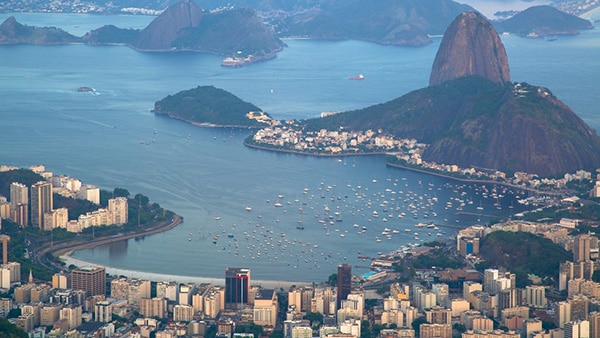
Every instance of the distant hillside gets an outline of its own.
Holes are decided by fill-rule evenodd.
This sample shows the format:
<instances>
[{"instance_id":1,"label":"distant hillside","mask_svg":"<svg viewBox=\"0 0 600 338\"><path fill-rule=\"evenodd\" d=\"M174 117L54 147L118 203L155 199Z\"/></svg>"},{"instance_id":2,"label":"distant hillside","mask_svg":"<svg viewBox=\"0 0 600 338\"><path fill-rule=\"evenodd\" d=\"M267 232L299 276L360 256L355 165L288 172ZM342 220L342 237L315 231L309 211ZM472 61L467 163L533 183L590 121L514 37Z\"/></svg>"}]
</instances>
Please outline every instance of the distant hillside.
<instances>
[{"instance_id":1,"label":"distant hillside","mask_svg":"<svg viewBox=\"0 0 600 338\"><path fill-rule=\"evenodd\" d=\"M175 48L185 50L197 50L224 55L246 56L250 54L257 56L272 56L283 48L284 44L281 40L275 38L273 32L261 22L252 9L241 9L239 10L225 11L203 16L201 24L197 26L184 28L179 32L178 37L171 43Z\"/></svg>"},{"instance_id":2,"label":"distant hillside","mask_svg":"<svg viewBox=\"0 0 600 338\"><path fill-rule=\"evenodd\" d=\"M424 160L467 167L473 166L498 169L509 173L521 171L547 176L556 176L582 169L594 170L600 166L600 137L581 120L571 109L555 97L548 89L527 84L499 84L484 78L472 76L447 81L439 85L417 90L394 100L362 109L306 121L308 130L328 129L336 130L341 126L348 130L380 129L395 136L414 138L430 145L423 154Z\"/></svg>"},{"instance_id":3,"label":"distant hillside","mask_svg":"<svg viewBox=\"0 0 600 338\"><path fill-rule=\"evenodd\" d=\"M480 252L490 267L494 268L503 267L517 275L517 282L519 287L523 287L526 281L527 274L532 273L541 277L557 278L560 263L572 259L572 255L561 247L548 239L530 233L524 232L495 231L483 238L480 244Z\"/></svg>"},{"instance_id":4,"label":"distant hillside","mask_svg":"<svg viewBox=\"0 0 600 338\"><path fill-rule=\"evenodd\" d=\"M66 44L80 41L80 38L72 35L61 29L53 27L44 27L42 28L29 26L18 23L15 18L11 16L4 21L0 26L0 44L32 44L47 45Z\"/></svg>"},{"instance_id":5,"label":"distant hillside","mask_svg":"<svg viewBox=\"0 0 600 338\"><path fill-rule=\"evenodd\" d=\"M263 126L265 125L247 117L246 114L251 111L256 112L262 111L261 109L250 103L244 101L227 91L210 86L200 86L193 89L181 91L173 95L170 95L155 103L154 112L160 114L198 124L209 124L223 126Z\"/></svg>"},{"instance_id":6,"label":"distant hillside","mask_svg":"<svg viewBox=\"0 0 600 338\"><path fill-rule=\"evenodd\" d=\"M165 51L178 50L207 52L222 55L241 57L252 55L261 58L270 58L283 48L284 43L275 37L273 32L258 18L253 9L238 9L222 11L211 13L205 12L194 1L185 0L175 4L170 7L140 32L139 37L131 46L142 51Z\"/></svg>"},{"instance_id":7,"label":"distant hillside","mask_svg":"<svg viewBox=\"0 0 600 338\"><path fill-rule=\"evenodd\" d=\"M498 22L494 24L499 31L512 33L525 37L544 37L550 35L573 35L578 34L582 30L592 29L593 25L590 21L582 19L576 16L562 12L551 6L544 5L531 7L523 11L504 21Z\"/></svg>"},{"instance_id":8,"label":"distant hillside","mask_svg":"<svg viewBox=\"0 0 600 338\"><path fill-rule=\"evenodd\" d=\"M93 45L118 44L125 44L129 45L133 43L138 40L141 31L134 29L125 29L119 28L113 25L106 25L91 31L84 35L82 39L86 44Z\"/></svg>"},{"instance_id":9,"label":"distant hillside","mask_svg":"<svg viewBox=\"0 0 600 338\"><path fill-rule=\"evenodd\" d=\"M278 27L281 35L286 36L305 36L317 39L332 39L336 40L353 39L393 45L424 45L430 43L429 34L442 34L450 22L461 12L473 10L471 7L448 0L382 0L367 2L356 0L335 0L325 1L315 1L314 6L293 14Z\"/></svg>"}]
</instances>

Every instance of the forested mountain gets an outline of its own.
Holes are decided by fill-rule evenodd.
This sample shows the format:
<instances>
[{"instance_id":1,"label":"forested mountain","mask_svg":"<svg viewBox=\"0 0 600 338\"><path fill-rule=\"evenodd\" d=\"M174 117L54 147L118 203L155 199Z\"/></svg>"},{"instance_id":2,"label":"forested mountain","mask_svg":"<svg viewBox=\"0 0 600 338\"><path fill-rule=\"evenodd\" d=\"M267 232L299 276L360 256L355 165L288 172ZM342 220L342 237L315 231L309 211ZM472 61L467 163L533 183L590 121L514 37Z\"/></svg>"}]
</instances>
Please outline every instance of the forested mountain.
<instances>
[{"instance_id":1,"label":"forested mountain","mask_svg":"<svg viewBox=\"0 0 600 338\"><path fill-rule=\"evenodd\" d=\"M578 34L582 30L592 29L593 25L590 21L582 19L576 16L562 12L555 8L550 6L545 5L543 6L534 6L527 9L504 21L498 22L494 24L498 30L515 34L525 37L544 37L550 35L573 35Z\"/></svg>"},{"instance_id":2,"label":"forested mountain","mask_svg":"<svg viewBox=\"0 0 600 338\"><path fill-rule=\"evenodd\" d=\"M181 91L173 95L170 95L155 103L154 112L160 114L198 124L210 124L224 126L259 126L264 125L253 119L249 119L246 115L250 112L260 112L261 109L250 103L244 101L227 91L211 86L199 86L189 90Z\"/></svg>"}]
</instances>

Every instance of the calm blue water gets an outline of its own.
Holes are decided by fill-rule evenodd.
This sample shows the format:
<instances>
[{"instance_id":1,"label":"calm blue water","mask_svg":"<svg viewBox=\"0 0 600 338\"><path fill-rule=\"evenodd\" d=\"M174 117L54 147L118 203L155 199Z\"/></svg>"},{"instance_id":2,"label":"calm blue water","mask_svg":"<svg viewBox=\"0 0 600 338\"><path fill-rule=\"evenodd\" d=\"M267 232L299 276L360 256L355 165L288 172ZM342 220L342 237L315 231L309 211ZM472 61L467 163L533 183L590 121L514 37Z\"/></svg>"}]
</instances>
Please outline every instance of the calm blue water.
<instances>
[{"instance_id":1,"label":"calm blue water","mask_svg":"<svg viewBox=\"0 0 600 338\"><path fill-rule=\"evenodd\" d=\"M482 187L460 186L442 179L386 167L382 157L317 158L246 149L241 143L249 131L236 129L205 129L150 114L154 102L177 91L208 84L223 88L271 113L277 119L317 117L321 111L355 109L386 101L426 85L439 42L420 48L380 46L356 41L330 42L287 40L288 46L275 60L238 69L220 68L221 57L195 53L167 54L142 54L120 46L91 47L83 45L55 46L0 46L0 163L22 166L41 163L54 173L67 174L103 188L124 187L183 215L186 222L172 231L134 241L77 252L74 257L118 268L168 274L221 277L226 266L251 267L254 279L324 281L341 261L351 262L357 272L366 270L358 255L373 256L412 243L449 237L457 228L488 221L490 216L519 210L510 191L495 191L503 197L484 197ZM599 33L593 30L576 37L562 37L552 42L504 36L513 80L547 86L595 129L600 128L600 115L597 111L600 47ZM143 27L153 18L138 16L100 16L20 14L16 18L27 25L59 26L79 35L106 22L122 27ZM440 229L422 228L415 239L417 222L436 222ZM99 95L75 92L79 86L92 86ZM365 81L347 81L348 76L364 73ZM504 206L499 210L493 204L498 201ZM481 213L473 216L461 212Z\"/></svg>"}]
</instances>

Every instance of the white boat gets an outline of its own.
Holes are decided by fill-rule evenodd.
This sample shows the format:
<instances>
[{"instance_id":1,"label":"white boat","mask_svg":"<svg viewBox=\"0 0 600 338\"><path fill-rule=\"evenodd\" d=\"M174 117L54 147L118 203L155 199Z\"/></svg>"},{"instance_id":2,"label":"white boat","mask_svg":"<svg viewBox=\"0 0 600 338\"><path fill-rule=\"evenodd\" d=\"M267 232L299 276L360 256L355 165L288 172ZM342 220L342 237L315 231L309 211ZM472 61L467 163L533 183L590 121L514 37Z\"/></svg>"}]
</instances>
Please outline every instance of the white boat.
<instances>
[{"instance_id":1,"label":"white boat","mask_svg":"<svg viewBox=\"0 0 600 338\"><path fill-rule=\"evenodd\" d=\"M246 211L250 211L253 209L249 206L246 206L245 209Z\"/></svg>"}]
</instances>

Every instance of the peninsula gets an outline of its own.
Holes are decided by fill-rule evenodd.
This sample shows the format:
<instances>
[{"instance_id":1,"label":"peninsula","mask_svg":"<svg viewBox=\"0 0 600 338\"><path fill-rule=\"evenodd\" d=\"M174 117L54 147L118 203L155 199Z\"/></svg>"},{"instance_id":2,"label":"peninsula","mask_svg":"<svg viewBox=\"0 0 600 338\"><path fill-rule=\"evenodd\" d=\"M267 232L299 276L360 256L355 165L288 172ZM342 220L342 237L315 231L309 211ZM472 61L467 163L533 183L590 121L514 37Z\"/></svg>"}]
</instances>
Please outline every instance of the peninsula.
<instances>
[{"instance_id":1,"label":"peninsula","mask_svg":"<svg viewBox=\"0 0 600 338\"><path fill-rule=\"evenodd\" d=\"M600 137L547 88L529 84L511 82L508 62L503 45L492 25L478 13L465 13L458 16L448 28L441 43L432 68L429 87L414 91L394 100L355 111L327 115L323 117L258 131L247 144L270 147L274 150L303 151L307 153L348 154L383 151L396 153L398 158L407 163L434 168L452 167L454 171L486 172L493 177L511 176L516 173L526 173L547 177L555 177L581 170L593 171L600 167ZM423 145L416 148L407 147L400 140L413 140L408 144ZM396 149L396 140L402 149Z\"/></svg>"}]
</instances>

